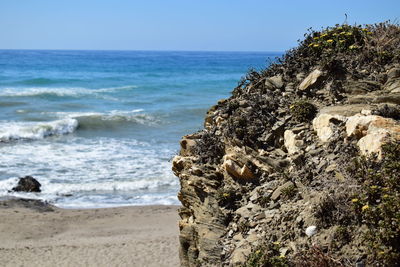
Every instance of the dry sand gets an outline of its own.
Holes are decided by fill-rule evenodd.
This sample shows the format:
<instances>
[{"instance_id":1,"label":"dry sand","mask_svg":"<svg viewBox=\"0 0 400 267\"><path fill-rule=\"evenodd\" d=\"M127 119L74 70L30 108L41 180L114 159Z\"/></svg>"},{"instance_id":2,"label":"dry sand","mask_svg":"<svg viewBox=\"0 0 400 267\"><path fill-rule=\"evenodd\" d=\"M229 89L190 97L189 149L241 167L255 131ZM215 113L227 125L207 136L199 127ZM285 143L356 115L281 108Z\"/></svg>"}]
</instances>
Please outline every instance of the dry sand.
<instances>
[{"instance_id":1,"label":"dry sand","mask_svg":"<svg viewBox=\"0 0 400 267\"><path fill-rule=\"evenodd\" d=\"M178 251L178 206L150 206L97 209L84 209L78 210L60 209L37 202L30 202L22 200L0 201L0 266L140 266L179 266Z\"/></svg>"}]
</instances>

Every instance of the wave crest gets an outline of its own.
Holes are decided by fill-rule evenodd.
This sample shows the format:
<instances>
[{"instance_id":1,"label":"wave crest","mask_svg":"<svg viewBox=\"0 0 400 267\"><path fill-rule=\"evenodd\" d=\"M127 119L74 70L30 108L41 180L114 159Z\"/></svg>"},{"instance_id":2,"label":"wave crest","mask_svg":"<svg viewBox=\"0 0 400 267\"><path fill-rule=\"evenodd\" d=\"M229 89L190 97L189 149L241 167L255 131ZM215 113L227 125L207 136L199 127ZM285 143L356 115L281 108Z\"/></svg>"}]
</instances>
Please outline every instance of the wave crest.
<instances>
[{"instance_id":1,"label":"wave crest","mask_svg":"<svg viewBox=\"0 0 400 267\"><path fill-rule=\"evenodd\" d=\"M0 96L5 97L78 97L91 95L95 96L104 93L111 93L113 92L129 90L137 88L137 86L131 85L126 86L114 87L107 88L91 89L78 87L74 88L65 87L42 87L20 88L5 88L0 90Z\"/></svg>"},{"instance_id":2,"label":"wave crest","mask_svg":"<svg viewBox=\"0 0 400 267\"><path fill-rule=\"evenodd\" d=\"M76 119L68 118L66 119L48 122L38 123L37 124L29 123L10 122L2 123L0 127L0 142L8 142L18 140L35 140L42 139L49 136L59 135L63 135L68 134L73 132L77 129L78 125L78 121Z\"/></svg>"},{"instance_id":3,"label":"wave crest","mask_svg":"<svg viewBox=\"0 0 400 267\"><path fill-rule=\"evenodd\" d=\"M126 125L130 125L135 124L151 126L159 124L159 120L153 116L147 114L141 113L144 110L140 109L135 110L128 111L124 111L114 110L106 113L94 112L56 112L55 115L61 118L69 118L74 119L78 121L78 129L108 129L115 128Z\"/></svg>"}]
</instances>

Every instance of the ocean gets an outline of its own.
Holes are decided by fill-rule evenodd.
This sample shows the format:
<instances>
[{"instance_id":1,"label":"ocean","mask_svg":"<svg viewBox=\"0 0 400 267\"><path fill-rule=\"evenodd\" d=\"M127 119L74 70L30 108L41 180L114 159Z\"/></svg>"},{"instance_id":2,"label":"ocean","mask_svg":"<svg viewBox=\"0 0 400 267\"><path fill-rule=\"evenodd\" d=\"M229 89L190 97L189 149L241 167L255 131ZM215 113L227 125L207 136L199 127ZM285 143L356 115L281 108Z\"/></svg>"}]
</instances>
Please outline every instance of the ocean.
<instances>
[{"instance_id":1,"label":"ocean","mask_svg":"<svg viewBox=\"0 0 400 267\"><path fill-rule=\"evenodd\" d=\"M182 136L202 129L205 112L221 98L227 98L240 79L251 68L260 69L282 54L263 52L197 52L101 51L0 50L0 197L12 196L45 200L61 208L94 208L136 205L163 204L179 204L176 196L179 189L179 182L171 170L171 160L179 151L179 141ZM17 183L18 178L27 175L35 177L42 185L42 193L24 193L8 192Z\"/></svg>"}]
</instances>

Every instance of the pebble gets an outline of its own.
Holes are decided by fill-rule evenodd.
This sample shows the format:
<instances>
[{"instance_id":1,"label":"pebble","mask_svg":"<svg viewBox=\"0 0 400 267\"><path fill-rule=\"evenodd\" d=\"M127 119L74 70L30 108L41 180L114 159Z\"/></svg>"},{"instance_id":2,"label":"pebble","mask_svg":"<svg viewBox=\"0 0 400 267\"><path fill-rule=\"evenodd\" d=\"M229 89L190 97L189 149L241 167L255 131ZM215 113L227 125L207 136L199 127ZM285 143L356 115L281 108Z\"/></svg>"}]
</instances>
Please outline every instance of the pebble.
<instances>
[{"instance_id":1,"label":"pebble","mask_svg":"<svg viewBox=\"0 0 400 267\"><path fill-rule=\"evenodd\" d=\"M306 235L309 237L310 237L316 234L317 232L317 227L313 225L313 226L306 227L308 228L305 230Z\"/></svg>"}]
</instances>

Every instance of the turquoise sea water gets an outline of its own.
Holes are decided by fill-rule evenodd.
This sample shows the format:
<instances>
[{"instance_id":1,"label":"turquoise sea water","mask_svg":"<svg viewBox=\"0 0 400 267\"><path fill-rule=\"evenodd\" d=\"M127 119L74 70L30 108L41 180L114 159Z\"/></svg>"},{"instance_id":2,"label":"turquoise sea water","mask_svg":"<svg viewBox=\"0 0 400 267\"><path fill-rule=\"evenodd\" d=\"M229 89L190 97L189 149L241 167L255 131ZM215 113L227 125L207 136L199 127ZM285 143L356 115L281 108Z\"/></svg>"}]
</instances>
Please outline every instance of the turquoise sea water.
<instances>
[{"instance_id":1,"label":"turquoise sea water","mask_svg":"<svg viewBox=\"0 0 400 267\"><path fill-rule=\"evenodd\" d=\"M179 204L176 197L179 187L178 179L171 172L171 158L179 151L179 137L201 129L206 110L222 98L227 98L239 80L250 67L265 68L269 59L274 59L278 53L210 52L91 51L54 51L0 50L0 196L13 196L45 199L60 207L77 208L153 204ZM32 175L42 184L42 194L8 192L17 182L17 177Z\"/></svg>"}]
</instances>

